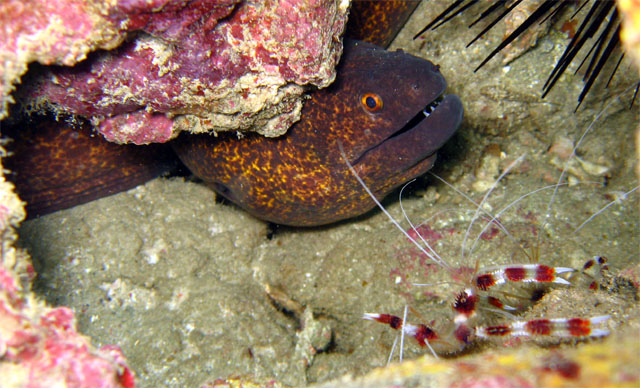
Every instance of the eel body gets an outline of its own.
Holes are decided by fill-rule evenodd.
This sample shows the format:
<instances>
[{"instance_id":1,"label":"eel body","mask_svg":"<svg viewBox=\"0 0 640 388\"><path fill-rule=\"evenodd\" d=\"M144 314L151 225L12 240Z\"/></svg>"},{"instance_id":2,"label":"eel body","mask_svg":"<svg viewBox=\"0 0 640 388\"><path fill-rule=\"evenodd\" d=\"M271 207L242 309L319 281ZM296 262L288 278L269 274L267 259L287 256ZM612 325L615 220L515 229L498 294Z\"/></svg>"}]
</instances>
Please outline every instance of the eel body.
<instances>
[{"instance_id":1,"label":"eel body","mask_svg":"<svg viewBox=\"0 0 640 388\"><path fill-rule=\"evenodd\" d=\"M368 42L387 48L419 4L419 1L411 0L388 0L384 1L376 0L360 0L352 2L349 17L347 29L347 34L351 38Z\"/></svg>"},{"instance_id":2,"label":"eel body","mask_svg":"<svg viewBox=\"0 0 640 388\"><path fill-rule=\"evenodd\" d=\"M1 135L10 137L12 141L6 146L11 155L2 163L11 173L6 176L16 185L16 191L22 200L26 202L27 217L31 218L74 206L130 189L160 175L178 163L167 144L155 144L146 146L120 145L108 142L100 135L94 134L91 125L84 120L73 124L55 121L52 117L37 117L32 121L22 122L16 125L3 126Z\"/></svg>"},{"instance_id":3,"label":"eel body","mask_svg":"<svg viewBox=\"0 0 640 388\"><path fill-rule=\"evenodd\" d=\"M340 152L340 144L354 168L379 199L404 182L425 172L433 165L436 151L451 137L461 122L463 113L462 104L456 96L443 94L447 83L436 66L426 60L409 55L401 51L391 52L367 43L347 40L336 80L330 87L314 92L304 106L301 120L292 126L284 136L272 139L250 134L239 140L235 134L201 135L182 135L173 142L174 148L185 165L213 189L258 218L285 225L308 226L327 224L362 214L375 205L350 172Z\"/></svg>"}]
</instances>

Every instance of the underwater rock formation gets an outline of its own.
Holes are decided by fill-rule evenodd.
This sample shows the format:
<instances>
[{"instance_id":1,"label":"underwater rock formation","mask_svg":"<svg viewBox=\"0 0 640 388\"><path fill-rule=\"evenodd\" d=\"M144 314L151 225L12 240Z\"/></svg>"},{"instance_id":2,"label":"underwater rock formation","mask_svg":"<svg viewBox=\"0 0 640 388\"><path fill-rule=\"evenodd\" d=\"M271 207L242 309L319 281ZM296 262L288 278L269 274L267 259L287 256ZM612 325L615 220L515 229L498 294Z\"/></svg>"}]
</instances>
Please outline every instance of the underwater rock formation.
<instances>
[{"instance_id":1,"label":"underwater rock formation","mask_svg":"<svg viewBox=\"0 0 640 388\"><path fill-rule=\"evenodd\" d=\"M0 30L0 52L2 56L0 63L0 120L8 115L7 106L14 100L10 95L23 74L27 71L27 65L31 62L38 62L45 65L53 64L71 66L86 58L87 53L96 49L111 49L117 47L125 37L123 33L127 23L123 13L118 17L106 18L110 6L104 5L100 1L80 0L53 1L31 0L8 0L0 3L0 21L4 28Z\"/></svg>"},{"instance_id":2,"label":"underwater rock formation","mask_svg":"<svg viewBox=\"0 0 640 388\"><path fill-rule=\"evenodd\" d=\"M24 210L21 202L13 192L13 186L0 174L0 374L2 387L49 387L56 386L79 387L134 388L133 374L126 365L124 356L118 347L109 345L96 349L90 344L88 339L77 332L74 314L71 309L64 307L51 308L35 298L29 289L36 274L29 258L25 251L14 247L14 243L17 238L15 228L24 217Z\"/></svg>"},{"instance_id":3,"label":"underwater rock formation","mask_svg":"<svg viewBox=\"0 0 640 388\"><path fill-rule=\"evenodd\" d=\"M31 53L41 48L36 42L27 51L9 50L17 58L24 58L21 71L15 71L5 84L11 84L24 70L25 64L34 59L47 64L73 65L94 48L112 48L126 37L126 42L115 50L94 52L76 67L55 67L35 72L22 90L27 105L39 108L45 106L59 112L78 114L91 119L96 128L111 142L142 144L167 141L183 130L198 132L230 130L255 130L266 136L279 136L299 117L305 84L326 87L335 77L334 69L342 50L340 36L344 29L349 3L345 1L321 0L301 2L277 1L248 1L240 4L236 1L122 1L110 6L94 4L90 1L72 3L58 10L49 4L52 20L75 20L87 33L70 35L65 31L75 29L72 22L54 26L61 41L68 40L72 55L67 52L42 59ZM44 45L63 44L58 40L39 39L54 27L39 22L39 2L33 1L21 7L21 12L31 16L33 27L24 33L11 23L13 33L0 39L17 48L29 37ZM98 35L99 39L89 39L86 35ZM7 16L19 14L8 10ZM5 99L9 91L2 90Z\"/></svg>"}]
</instances>

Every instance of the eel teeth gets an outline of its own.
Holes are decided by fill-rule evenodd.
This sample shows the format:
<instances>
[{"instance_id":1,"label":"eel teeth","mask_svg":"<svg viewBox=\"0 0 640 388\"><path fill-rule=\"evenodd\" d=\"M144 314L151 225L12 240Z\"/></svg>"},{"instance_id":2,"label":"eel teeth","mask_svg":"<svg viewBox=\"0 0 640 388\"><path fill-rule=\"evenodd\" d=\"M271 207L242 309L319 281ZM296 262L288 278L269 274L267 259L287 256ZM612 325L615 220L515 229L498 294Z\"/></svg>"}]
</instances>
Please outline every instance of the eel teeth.
<instances>
[{"instance_id":1,"label":"eel teeth","mask_svg":"<svg viewBox=\"0 0 640 388\"><path fill-rule=\"evenodd\" d=\"M443 99L443 98L444 97L440 96L430 104L426 106L422 112L423 113L425 117L429 117L431 114L433 112Z\"/></svg>"}]
</instances>

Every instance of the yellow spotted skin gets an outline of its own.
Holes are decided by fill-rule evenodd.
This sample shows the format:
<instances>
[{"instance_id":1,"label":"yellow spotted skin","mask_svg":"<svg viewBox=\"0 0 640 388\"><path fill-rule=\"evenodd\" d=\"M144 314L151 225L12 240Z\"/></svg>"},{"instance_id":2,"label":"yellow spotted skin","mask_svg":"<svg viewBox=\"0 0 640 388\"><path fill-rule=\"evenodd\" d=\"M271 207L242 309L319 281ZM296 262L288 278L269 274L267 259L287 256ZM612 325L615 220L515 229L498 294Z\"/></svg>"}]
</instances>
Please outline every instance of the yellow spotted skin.
<instances>
[{"instance_id":1,"label":"yellow spotted skin","mask_svg":"<svg viewBox=\"0 0 640 388\"><path fill-rule=\"evenodd\" d=\"M424 108L442 94L446 86L445 80L433 64L402 52L388 52L376 46L356 41L345 41L345 49L336 80L329 88L313 92L303 108L301 120L292 126L283 137L267 138L250 134L240 139L234 134L181 136L173 144L180 158L193 173L222 195L259 218L281 224L299 226L311 226L331 223L364 213L375 205L351 174L340 153L339 142L343 145L346 155L359 174L378 197L382 197L400 184L429 170L435 158L434 152L452 135L462 119L462 106L456 96L446 96L428 120L420 120ZM369 93L376 98L362 98Z\"/></svg>"},{"instance_id":2,"label":"yellow spotted skin","mask_svg":"<svg viewBox=\"0 0 640 388\"><path fill-rule=\"evenodd\" d=\"M166 144L155 144L146 146L120 145L108 142L93 132L90 123L78 119L74 125L61 121L56 121L53 117L45 116L6 125L2 129L2 134L12 139L7 148L10 153L9 157L3 160L3 164L10 172L6 176L14 184L21 199L26 202L27 218L32 218L78 205L132 188L154 178L175 166L177 162Z\"/></svg>"},{"instance_id":3,"label":"yellow spotted skin","mask_svg":"<svg viewBox=\"0 0 640 388\"><path fill-rule=\"evenodd\" d=\"M352 2L349 17L347 32L352 38L369 42L383 47L387 47L403 26L420 2L413 0L414 1L387 0L383 1L377 0L360 0Z\"/></svg>"}]
</instances>

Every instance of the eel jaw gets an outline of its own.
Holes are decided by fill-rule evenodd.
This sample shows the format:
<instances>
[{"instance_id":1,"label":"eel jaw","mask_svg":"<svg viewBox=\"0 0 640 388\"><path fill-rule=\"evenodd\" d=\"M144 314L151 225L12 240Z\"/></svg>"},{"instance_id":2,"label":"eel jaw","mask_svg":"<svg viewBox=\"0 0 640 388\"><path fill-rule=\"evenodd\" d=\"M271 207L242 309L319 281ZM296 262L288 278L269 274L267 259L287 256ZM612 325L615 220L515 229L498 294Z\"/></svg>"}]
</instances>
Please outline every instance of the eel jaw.
<instances>
[{"instance_id":1,"label":"eel jaw","mask_svg":"<svg viewBox=\"0 0 640 388\"><path fill-rule=\"evenodd\" d=\"M460 99L454 95L441 95L418 112L401 128L379 144L368 150L353 162L354 166L359 165L362 170L376 170L375 174L379 177L405 175L404 172L412 171L412 175L409 179L425 172L431 167L437 151L455 132L462 121L463 109ZM416 174L414 166L421 164L420 172Z\"/></svg>"},{"instance_id":2,"label":"eel jaw","mask_svg":"<svg viewBox=\"0 0 640 388\"><path fill-rule=\"evenodd\" d=\"M434 100L434 101L427 105L424 109L420 111L413 117L399 130L395 132L384 141L400 135L409 131L417 126L424 120L430 116L444 99L444 95L442 94Z\"/></svg>"}]
</instances>

